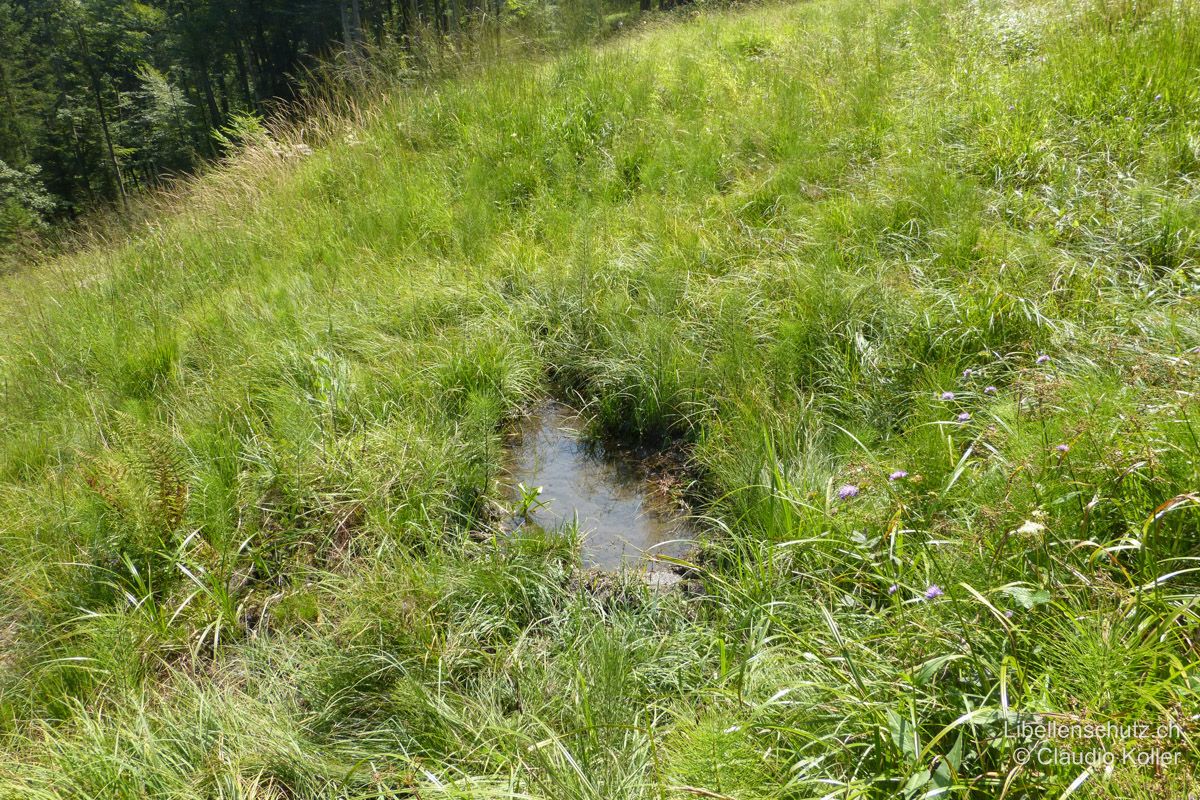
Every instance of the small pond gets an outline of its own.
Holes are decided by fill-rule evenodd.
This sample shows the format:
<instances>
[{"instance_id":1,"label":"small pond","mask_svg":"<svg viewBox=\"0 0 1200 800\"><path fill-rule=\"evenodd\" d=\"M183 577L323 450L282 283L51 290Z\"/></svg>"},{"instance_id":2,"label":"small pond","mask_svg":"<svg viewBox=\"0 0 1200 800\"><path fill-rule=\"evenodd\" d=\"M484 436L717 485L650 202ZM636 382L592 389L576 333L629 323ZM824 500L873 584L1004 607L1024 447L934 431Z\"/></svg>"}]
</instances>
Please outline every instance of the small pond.
<instances>
[{"instance_id":1,"label":"small pond","mask_svg":"<svg viewBox=\"0 0 1200 800\"><path fill-rule=\"evenodd\" d=\"M682 511L660 490L651 485L646 471L636 452L584 439L584 422L575 411L560 403L549 402L536 409L509 438L504 467L504 478L509 499L515 501L521 497L517 486L543 487L539 500L545 504L530 513L531 521L548 530L554 530L577 517L582 540L582 558L584 566L614 571L626 566L652 570L652 555L683 556L694 531Z\"/></svg>"}]
</instances>

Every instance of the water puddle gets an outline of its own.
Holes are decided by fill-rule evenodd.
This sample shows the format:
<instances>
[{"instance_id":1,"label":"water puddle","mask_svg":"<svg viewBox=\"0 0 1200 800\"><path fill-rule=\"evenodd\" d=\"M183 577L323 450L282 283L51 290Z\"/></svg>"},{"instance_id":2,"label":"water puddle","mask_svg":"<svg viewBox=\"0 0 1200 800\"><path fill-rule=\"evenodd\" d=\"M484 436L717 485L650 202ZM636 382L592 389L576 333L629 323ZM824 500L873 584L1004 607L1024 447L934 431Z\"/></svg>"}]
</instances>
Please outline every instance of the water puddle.
<instances>
[{"instance_id":1,"label":"water puddle","mask_svg":"<svg viewBox=\"0 0 1200 800\"><path fill-rule=\"evenodd\" d=\"M683 556L694 531L682 513L662 492L655 491L639 458L632 452L583 440L584 424L576 412L559 403L550 402L536 410L511 437L505 458L504 477L510 501L517 502L521 497L518 485L543 488L538 498L544 505L529 512L530 521L550 531L577 518L582 539L583 566L615 571L623 567L662 570L651 565L653 555ZM518 526L523 520L517 516L512 523Z\"/></svg>"}]
</instances>

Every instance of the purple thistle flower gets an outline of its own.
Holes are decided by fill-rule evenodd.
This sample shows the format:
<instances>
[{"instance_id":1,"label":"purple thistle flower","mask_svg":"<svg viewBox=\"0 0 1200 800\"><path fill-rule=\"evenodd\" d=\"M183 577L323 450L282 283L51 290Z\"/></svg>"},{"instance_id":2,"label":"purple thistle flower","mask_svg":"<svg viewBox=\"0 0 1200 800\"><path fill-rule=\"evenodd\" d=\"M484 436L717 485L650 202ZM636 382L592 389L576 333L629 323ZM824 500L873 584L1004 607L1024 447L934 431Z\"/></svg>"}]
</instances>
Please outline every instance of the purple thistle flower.
<instances>
[{"instance_id":1,"label":"purple thistle flower","mask_svg":"<svg viewBox=\"0 0 1200 800\"><path fill-rule=\"evenodd\" d=\"M950 391L945 391L940 395L940 399L944 401L951 401L955 399L955 394Z\"/></svg>"},{"instance_id":2,"label":"purple thistle flower","mask_svg":"<svg viewBox=\"0 0 1200 800\"><path fill-rule=\"evenodd\" d=\"M893 472L889 475L889 481L895 481L900 480L908 477L907 471L901 469Z\"/></svg>"},{"instance_id":3,"label":"purple thistle flower","mask_svg":"<svg viewBox=\"0 0 1200 800\"><path fill-rule=\"evenodd\" d=\"M1039 365L1047 363L1050 361L1050 357L1046 354L1040 354L1036 359L1035 363Z\"/></svg>"},{"instance_id":4,"label":"purple thistle flower","mask_svg":"<svg viewBox=\"0 0 1200 800\"><path fill-rule=\"evenodd\" d=\"M1161 101L1162 97L1162 93L1155 95L1155 101Z\"/></svg>"},{"instance_id":5,"label":"purple thistle flower","mask_svg":"<svg viewBox=\"0 0 1200 800\"><path fill-rule=\"evenodd\" d=\"M1014 612L1012 609L1004 610L1004 616L1006 619L1010 619L1014 616Z\"/></svg>"},{"instance_id":6,"label":"purple thistle flower","mask_svg":"<svg viewBox=\"0 0 1200 800\"><path fill-rule=\"evenodd\" d=\"M996 395L998 390L997 391L997 387L989 385L990 386L985 387L984 392L985 395Z\"/></svg>"},{"instance_id":7,"label":"purple thistle flower","mask_svg":"<svg viewBox=\"0 0 1200 800\"><path fill-rule=\"evenodd\" d=\"M969 379L974 373L972 369L969 368L964 370L963 375L963 379Z\"/></svg>"},{"instance_id":8,"label":"purple thistle flower","mask_svg":"<svg viewBox=\"0 0 1200 800\"><path fill-rule=\"evenodd\" d=\"M1058 452L1063 454L1067 453L1070 449L1069 445L1065 443L1061 443L1056 446L1055 449Z\"/></svg>"},{"instance_id":9,"label":"purple thistle flower","mask_svg":"<svg viewBox=\"0 0 1200 800\"><path fill-rule=\"evenodd\" d=\"M944 595L944 591L936 584L931 584L926 590L924 594L925 599L932 600L940 596Z\"/></svg>"},{"instance_id":10,"label":"purple thistle flower","mask_svg":"<svg viewBox=\"0 0 1200 800\"><path fill-rule=\"evenodd\" d=\"M837 493L840 500L845 500L857 496L859 492L859 488L853 484L847 484L840 487Z\"/></svg>"},{"instance_id":11,"label":"purple thistle flower","mask_svg":"<svg viewBox=\"0 0 1200 800\"><path fill-rule=\"evenodd\" d=\"M888 587L887 592L889 596L893 595L899 590L899 586L897 584L893 584Z\"/></svg>"},{"instance_id":12,"label":"purple thistle flower","mask_svg":"<svg viewBox=\"0 0 1200 800\"><path fill-rule=\"evenodd\" d=\"M970 413L966 412L961 412L956 418L958 422L963 423L968 422L971 418Z\"/></svg>"}]
</instances>

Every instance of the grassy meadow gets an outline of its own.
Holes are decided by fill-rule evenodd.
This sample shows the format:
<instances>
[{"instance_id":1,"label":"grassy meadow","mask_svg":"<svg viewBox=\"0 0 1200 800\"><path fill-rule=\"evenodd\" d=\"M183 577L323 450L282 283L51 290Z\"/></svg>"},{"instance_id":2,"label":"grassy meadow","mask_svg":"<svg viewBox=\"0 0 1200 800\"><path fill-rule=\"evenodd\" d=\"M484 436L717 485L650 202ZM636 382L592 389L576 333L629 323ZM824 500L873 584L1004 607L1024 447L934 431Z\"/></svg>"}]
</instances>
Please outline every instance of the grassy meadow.
<instances>
[{"instance_id":1,"label":"grassy meadow","mask_svg":"<svg viewBox=\"0 0 1200 800\"><path fill-rule=\"evenodd\" d=\"M390 91L252 141L137 234L0 278L0 798L543 798L547 800L996 797L1173 798L1196 796L1200 745L1200 13L1188 0L814 0L725 12L702 7L549 60L507 62L422 87ZM576 531L501 533L503 432L547 395L586 409L596 436L670 450L703 533L680 590L654 591L636 576L581 572ZM1014 730L1034 713L1064 724L1149 723L1149 729L1038 746ZM1141 764L1127 754L1163 753L1169 763Z\"/></svg>"}]
</instances>

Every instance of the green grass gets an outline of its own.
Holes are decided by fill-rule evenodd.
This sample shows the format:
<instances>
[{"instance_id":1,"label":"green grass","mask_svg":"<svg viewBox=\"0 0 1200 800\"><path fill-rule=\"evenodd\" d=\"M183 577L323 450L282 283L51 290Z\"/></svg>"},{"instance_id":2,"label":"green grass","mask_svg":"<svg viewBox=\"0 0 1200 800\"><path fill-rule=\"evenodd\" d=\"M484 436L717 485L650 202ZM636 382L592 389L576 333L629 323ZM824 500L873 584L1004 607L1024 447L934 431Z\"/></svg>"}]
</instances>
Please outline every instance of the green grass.
<instances>
[{"instance_id":1,"label":"green grass","mask_svg":"<svg viewBox=\"0 0 1200 800\"><path fill-rule=\"evenodd\" d=\"M510 63L426 88L389 93L255 144L131 239L34 266L0 284L0 798L650 798L1182 797L1195 790L1200 612L1200 363L1200 17L1189 2L817 0L666 23L541 64ZM629 576L600 581L582 574L572 532L503 536L494 517L504 427L551 392L585 405L603 434L685 451L706 535L694 561L699 590L656 594ZM1167 767L1018 764L1022 713L1069 721L1180 724L1160 747L1180 759ZM1150 750L1154 741L1113 738L1055 743L1056 750Z\"/></svg>"}]
</instances>

